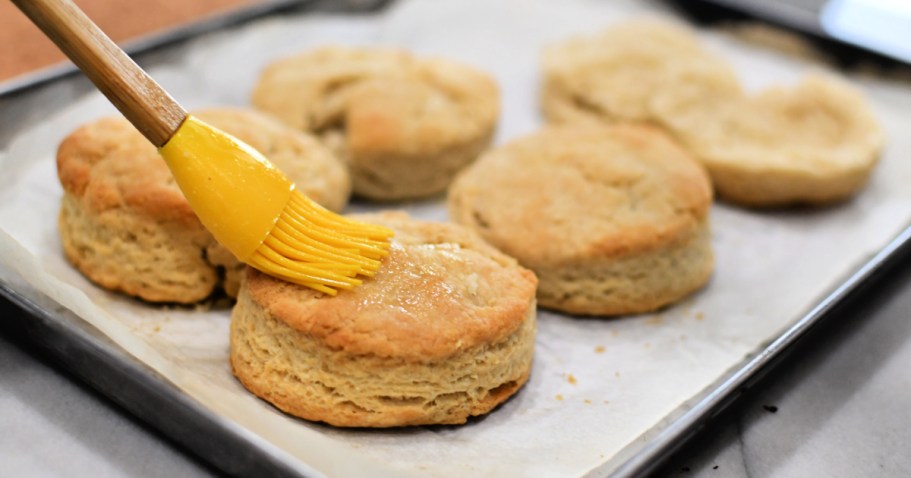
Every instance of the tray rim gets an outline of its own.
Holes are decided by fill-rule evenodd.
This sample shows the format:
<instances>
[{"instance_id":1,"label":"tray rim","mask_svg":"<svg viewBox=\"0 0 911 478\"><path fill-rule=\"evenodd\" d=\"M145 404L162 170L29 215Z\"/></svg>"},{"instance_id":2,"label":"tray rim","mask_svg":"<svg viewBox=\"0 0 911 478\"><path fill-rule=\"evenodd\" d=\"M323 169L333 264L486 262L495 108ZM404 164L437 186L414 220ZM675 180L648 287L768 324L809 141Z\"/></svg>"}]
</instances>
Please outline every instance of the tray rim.
<instances>
[{"instance_id":1,"label":"tray rim","mask_svg":"<svg viewBox=\"0 0 911 478\"><path fill-rule=\"evenodd\" d=\"M253 3L238 6L169 28L162 29L138 36L123 43L122 48L131 56L186 39L260 17L283 9L311 5L319 2L319 0L257 0ZM78 71L75 65L66 59L59 62L0 81L0 99L29 88L63 78ZM364 4L360 8L373 8L382 4L387 0L346 0L345 4Z\"/></svg>"},{"instance_id":2,"label":"tray rim","mask_svg":"<svg viewBox=\"0 0 911 478\"><path fill-rule=\"evenodd\" d=\"M181 390L169 380L110 340L100 331L73 312L62 306L53 311L45 309L24 293L0 281L0 296L24 312L10 317L29 338L31 343L47 354L59 365L95 389L140 420L163 433L213 466L231 475L246 476L315 477L324 475L252 432L213 412ZM51 301L39 291L31 292ZM156 420L151 418L166 416L168 420ZM204 435L205 440L193 439Z\"/></svg>"},{"instance_id":3,"label":"tray rim","mask_svg":"<svg viewBox=\"0 0 911 478\"><path fill-rule=\"evenodd\" d=\"M610 471L609 476L619 478L643 476L656 469L702 427L746 395L746 391L787 358L787 354L814 328L833 316L838 306L848 301L856 291L879 280L889 267L900 261L903 256L911 251L911 224L908 224L886 244L810 307L807 312L789 325L780 333L755 350L721 376L715 382L683 404L663 421L641 436L653 435L643 443L634 442L625 447L612 459L588 474L604 471L615 461L620 461L619 466ZM638 445L639 450L628 453Z\"/></svg>"},{"instance_id":4,"label":"tray rim","mask_svg":"<svg viewBox=\"0 0 911 478\"><path fill-rule=\"evenodd\" d=\"M107 397L138 419L161 432L221 471L236 476L317 477L327 476L254 433L216 414L182 391L169 380L130 354L76 314L62 306L49 311L38 304L35 295L53 302L38 290L23 292L0 280L0 296L24 312L10 317L34 345L53 359L55 363ZM832 312L862 286L873 284L904 255L911 252L911 223L882 248L778 335L756 350L641 436L649 438L633 441L612 458L588 472L584 476L636 477L646 475L659 467L711 420L746 396L745 391L780 364L786 356L811 330L833 316ZM154 420L153 417L169 416L169 420ZM206 440L193 439L205 435Z\"/></svg>"}]
</instances>

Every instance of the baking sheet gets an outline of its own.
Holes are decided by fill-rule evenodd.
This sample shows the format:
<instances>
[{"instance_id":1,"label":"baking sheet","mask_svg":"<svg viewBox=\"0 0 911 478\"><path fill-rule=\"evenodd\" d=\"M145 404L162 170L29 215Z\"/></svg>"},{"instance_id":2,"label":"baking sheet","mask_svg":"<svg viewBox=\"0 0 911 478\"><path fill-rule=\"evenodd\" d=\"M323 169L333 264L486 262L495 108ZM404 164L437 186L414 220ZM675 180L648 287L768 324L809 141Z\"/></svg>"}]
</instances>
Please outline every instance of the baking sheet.
<instances>
[{"instance_id":1,"label":"baking sheet","mask_svg":"<svg viewBox=\"0 0 911 478\"><path fill-rule=\"evenodd\" d=\"M607 320L574 318L540 311L536 358L531 380L517 396L488 416L461 427L424 427L385 431L340 430L287 417L245 392L231 376L227 360L228 311L154 307L96 289L62 260L55 220L61 193L52 158L60 139L80 124L115 111L95 93L61 109L39 125L22 132L0 158L0 254L4 283L28 284L74 312L210 410L257 435L313 469L330 476L450 476L479 475L578 476L595 470L606 473L620 464L612 458L793 323L911 222L911 192L905 186L911 173L903 155L911 150L911 142L900 134L911 126L903 111L911 111L911 94L906 88L872 79L855 79L869 97L891 140L868 188L854 201L827 209L755 213L718 204L711 211L717 270L706 290L659 314ZM537 56L541 46L572 34L596 31L614 22L664 13L660 4L647 2L445 1L404 1L377 15L353 17L318 15L278 17L199 38L181 49L170 65L150 72L188 108L221 104L244 105L260 68L273 59L319 44L401 45L420 53L446 55L488 70L498 78L503 94L503 113L497 143L532 131L542 123L537 112ZM706 44L732 62L750 88L793 82L809 68L806 64L705 33ZM445 210L438 200L402 206L418 217L445 220Z\"/></svg>"},{"instance_id":2,"label":"baking sheet","mask_svg":"<svg viewBox=\"0 0 911 478\"><path fill-rule=\"evenodd\" d=\"M207 24L232 18L236 21L242 16L280 7L267 3L263 0L201 0L189 5L180 0L152 0L144 4L141 9L130 10L130 6L102 0L82 0L79 5L117 44L128 44L128 51L135 43L157 38L171 37L176 30L185 30L189 27L198 28ZM0 4L0 95L8 81L21 84L28 81L28 75L45 70L68 62L65 57L17 8L13 2Z\"/></svg>"}]
</instances>

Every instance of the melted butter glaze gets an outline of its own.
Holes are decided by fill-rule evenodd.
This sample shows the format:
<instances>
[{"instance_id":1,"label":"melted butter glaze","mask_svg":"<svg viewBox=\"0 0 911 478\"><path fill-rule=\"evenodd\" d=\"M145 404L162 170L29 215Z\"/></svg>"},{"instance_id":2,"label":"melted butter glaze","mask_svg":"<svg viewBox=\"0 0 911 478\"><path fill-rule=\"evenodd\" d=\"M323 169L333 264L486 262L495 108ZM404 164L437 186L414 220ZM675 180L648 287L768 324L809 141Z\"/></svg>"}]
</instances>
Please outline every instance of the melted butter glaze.
<instances>
[{"instance_id":1,"label":"melted butter glaze","mask_svg":"<svg viewBox=\"0 0 911 478\"><path fill-rule=\"evenodd\" d=\"M460 246L452 243L404 245L393 241L388 258L374 279L353 291L358 312L392 312L415 319L426 317L443 310L458 310L477 301L475 296L478 289L478 275L471 269L482 266L479 261L464 253Z\"/></svg>"}]
</instances>

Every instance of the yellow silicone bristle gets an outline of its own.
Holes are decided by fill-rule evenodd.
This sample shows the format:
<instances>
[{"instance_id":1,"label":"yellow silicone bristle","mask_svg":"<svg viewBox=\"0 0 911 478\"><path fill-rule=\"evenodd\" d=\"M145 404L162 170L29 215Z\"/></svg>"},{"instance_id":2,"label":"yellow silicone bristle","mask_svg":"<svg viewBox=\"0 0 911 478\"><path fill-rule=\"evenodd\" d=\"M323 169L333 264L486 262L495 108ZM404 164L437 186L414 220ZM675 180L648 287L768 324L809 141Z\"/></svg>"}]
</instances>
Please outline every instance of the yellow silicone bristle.
<instances>
[{"instance_id":1,"label":"yellow silicone bristle","mask_svg":"<svg viewBox=\"0 0 911 478\"><path fill-rule=\"evenodd\" d=\"M330 295L335 295L338 289L350 289L363 283L357 276L372 277L381 265L381 259L389 254L389 240L394 233L387 228L360 222L331 212L295 190L270 234L247 261L252 266L270 275L311 288Z\"/></svg>"}]
</instances>

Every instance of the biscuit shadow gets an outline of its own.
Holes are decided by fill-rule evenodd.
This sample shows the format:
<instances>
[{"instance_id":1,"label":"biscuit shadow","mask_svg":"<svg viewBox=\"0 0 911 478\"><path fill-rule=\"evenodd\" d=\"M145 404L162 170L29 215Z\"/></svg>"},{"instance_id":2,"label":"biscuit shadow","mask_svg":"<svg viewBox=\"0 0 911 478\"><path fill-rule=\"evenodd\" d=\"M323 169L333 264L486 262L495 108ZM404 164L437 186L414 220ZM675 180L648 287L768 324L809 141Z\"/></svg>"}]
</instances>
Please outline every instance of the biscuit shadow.
<instances>
[{"instance_id":1,"label":"biscuit shadow","mask_svg":"<svg viewBox=\"0 0 911 478\"><path fill-rule=\"evenodd\" d=\"M841 211L845 208L858 203L860 194L824 204L795 203L786 205L768 206L751 206L727 200L722 197L716 198L713 206L723 206L739 212L768 216L781 216L786 218L793 217L798 219L802 216L820 216Z\"/></svg>"},{"instance_id":2,"label":"biscuit shadow","mask_svg":"<svg viewBox=\"0 0 911 478\"><path fill-rule=\"evenodd\" d=\"M696 290L675 301L653 310L639 312L609 315L600 314L576 313L565 312L557 309L539 305L538 310L539 314L544 313L550 315L554 315L572 320L585 321L621 322L629 320L645 320L650 317L660 316L672 312L677 309L685 310L698 301L700 296L704 295L711 288L711 284L714 280L714 273L707 281Z\"/></svg>"},{"instance_id":3,"label":"biscuit shadow","mask_svg":"<svg viewBox=\"0 0 911 478\"><path fill-rule=\"evenodd\" d=\"M336 434L353 433L371 435L408 436L421 434L427 432L441 435L456 432L466 428L478 426L488 420L494 420L494 415L501 415L511 402L517 401L525 389L524 385L522 388L488 412L481 415L468 417L465 423L459 424L442 424L414 425L387 427L338 427L322 422L315 422L285 414L287 416L323 432L331 432ZM269 405L277 412L284 413L267 402L263 402Z\"/></svg>"},{"instance_id":4,"label":"biscuit shadow","mask_svg":"<svg viewBox=\"0 0 911 478\"><path fill-rule=\"evenodd\" d=\"M413 216L421 218L426 216L433 215L438 216L438 210L442 201L444 204L447 197L446 191L426 198L395 200L384 200L378 201L356 196L352 196L351 200L344 210L344 214L355 213L371 213L392 210L407 212ZM440 220L445 220L445 217L441 217Z\"/></svg>"},{"instance_id":5,"label":"biscuit shadow","mask_svg":"<svg viewBox=\"0 0 911 478\"><path fill-rule=\"evenodd\" d=\"M90 281L89 282L95 287L108 296L109 300L114 300L126 302L135 307L147 308L151 310L162 311L174 310L183 312L204 311L231 311L237 299L227 296L223 289L216 289L207 298L195 303L163 302L153 302L144 300L138 297L132 296L122 292L106 290L100 286Z\"/></svg>"}]
</instances>

